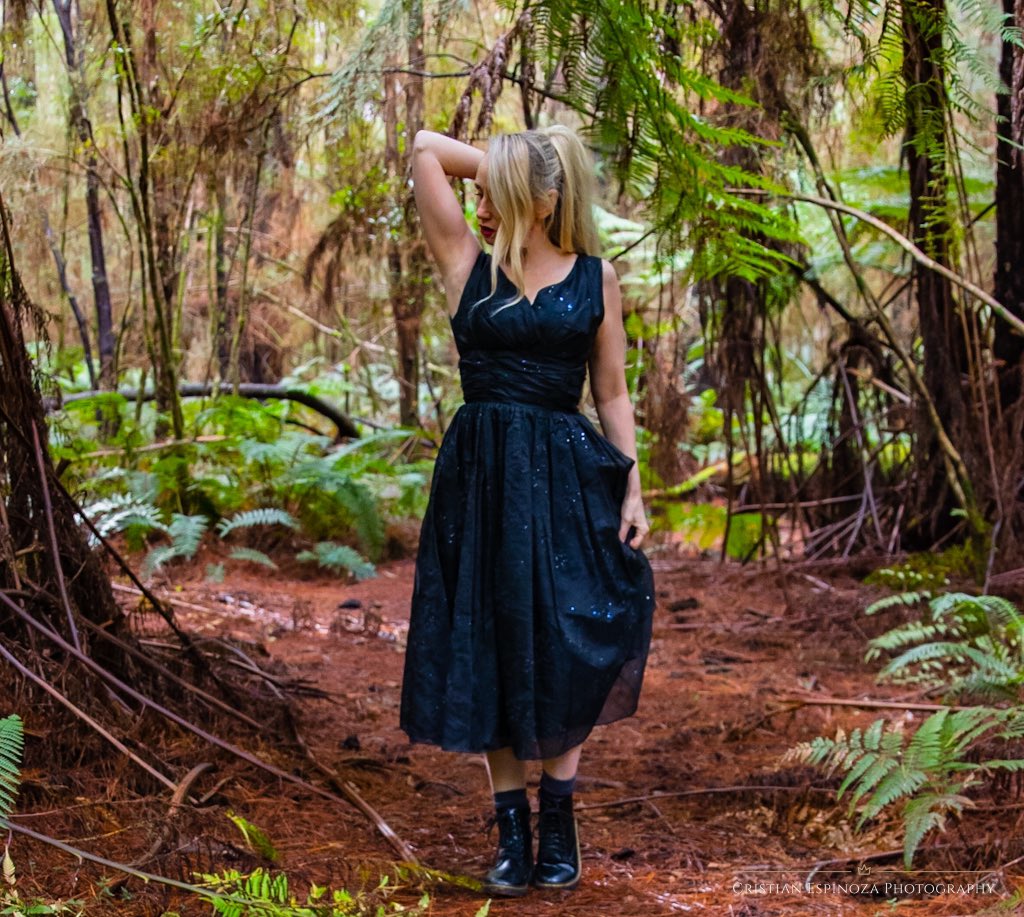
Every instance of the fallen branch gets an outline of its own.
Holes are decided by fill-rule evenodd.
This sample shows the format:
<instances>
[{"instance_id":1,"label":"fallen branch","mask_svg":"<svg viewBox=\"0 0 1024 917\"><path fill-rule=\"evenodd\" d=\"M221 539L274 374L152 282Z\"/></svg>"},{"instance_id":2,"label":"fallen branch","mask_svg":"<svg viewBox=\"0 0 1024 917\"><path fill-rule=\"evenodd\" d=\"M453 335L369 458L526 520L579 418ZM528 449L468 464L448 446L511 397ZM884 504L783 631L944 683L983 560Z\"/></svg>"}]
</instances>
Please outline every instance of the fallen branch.
<instances>
[{"instance_id":1,"label":"fallen branch","mask_svg":"<svg viewBox=\"0 0 1024 917\"><path fill-rule=\"evenodd\" d=\"M822 698L793 696L793 697L780 698L780 702L789 705L788 709L794 709L804 706L842 706L857 707L869 709L887 709L932 712L944 710L959 711L975 709L969 706L934 704L911 702L869 700L827 697Z\"/></svg>"},{"instance_id":2,"label":"fallen branch","mask_svg":"<svg viewBox=\"0 0 1024 917\"><path fill-rule=\"evenodd\" d=\"M40 676L25 666L0 643L0 655L24 677L35 683L43 690L93 729L104 739L157 780L169 788L175 789L173 781L132 751L98 722Z\"/></svg>"},{"instance_id":3,"label":"fallen branch","mask_svg":"<svg viewBox=\"0 0 1024 917\"><path fill-rule=\"evenodd\" d=\"M89 861L143 880L173 887L218 902L229 902L251 907L260 903L253 900L231 895L163 876L143 871L123 863L99 856L23 826L0 819L0 827L70 854L81 861Z\"/></svg>"},{"instance_id":4,"label":"fallen branch","mask_svg":"<svg viewBox=\"0 0 1024 917\"><path fill-rule=\"evenodd\" d=\"M217 392L221 394L237 394L247 398L289 400L304 405L334 423L339 438L359 438L360 434L353 420L323 399L300 389L279 385L255 383L241 383L236 387L229 383L181 383L178 390L181 397L208 397ZM125 388L114 392L92 391L70 394L57 398L43 399L47 412L53 412L68 404L108 394L115 394L129 401L151 401L156 399L156 391Z\"/></svg>"},{"instance_id":5,"label":"fallen branch","mask_svg":"<svg viewBox=\"0 0 1024 917\"><path fill-rule=\"evenodd\" d=\"M730 786L712 787L683 791L658 792L644 795L628 797L608 802L589 803L575 806L577 811L609 808L632 804L648 803L654 799L677 798L718 794L748 792L796 792L813 791L834 793L833 789L828 788L805 786L757 785Z\"/></svg>"}]
</instances>

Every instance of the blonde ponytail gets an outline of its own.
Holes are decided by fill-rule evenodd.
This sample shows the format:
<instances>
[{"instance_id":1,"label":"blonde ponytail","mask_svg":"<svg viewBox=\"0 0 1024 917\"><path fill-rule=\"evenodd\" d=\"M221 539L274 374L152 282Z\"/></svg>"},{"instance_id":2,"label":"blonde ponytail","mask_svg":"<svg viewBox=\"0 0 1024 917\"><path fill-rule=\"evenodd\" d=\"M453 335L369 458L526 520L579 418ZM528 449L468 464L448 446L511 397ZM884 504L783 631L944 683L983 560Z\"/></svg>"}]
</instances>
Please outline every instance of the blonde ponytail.
<instances>
[{"instance_id":1,"label":"blonde ponytail","mask_svg":"<svg viewBox=\"0 0 1024 917\"><path fill-rule=\"evenodd\" d=\"M506 274L519 293L510 305L525 298L525 277L522 254L527 236L534 221L536 204L547 200L551 191L556 193L555 206L544 223L549 240L562 252L595 255L599 253L598 239L593 217L593 166L582 143L573 131L561 125L553 125L548 128L495 136L488 146L488 194L500 220L494 242L491 269L492 297L497 287L498 264L508 264Z\"/></svg>"}]
</instances>

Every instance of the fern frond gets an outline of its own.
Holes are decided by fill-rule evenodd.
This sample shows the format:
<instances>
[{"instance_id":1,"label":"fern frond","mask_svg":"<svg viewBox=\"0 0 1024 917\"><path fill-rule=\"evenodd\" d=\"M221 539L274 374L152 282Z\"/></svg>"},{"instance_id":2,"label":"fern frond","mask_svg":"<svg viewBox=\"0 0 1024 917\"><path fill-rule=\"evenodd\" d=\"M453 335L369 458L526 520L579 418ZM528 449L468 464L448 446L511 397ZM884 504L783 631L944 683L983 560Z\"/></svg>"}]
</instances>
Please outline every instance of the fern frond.
<instances>
[{"instance_id":1,"label":"fern frond","mask_svg":"<svg viewBox=\"0 0 1024 917\"><path fill-rule=\"evenodd\" d=\"M264 507L235 514L232 518L221 519L217 526L217 531L222 539L238 529L258 526L281 525L293 529L297 529L299 525L296 519L288 512L278 508Z\"/></svg>"},{"instance_id":2,"label":"fern frond","mask_svg":"<svg viewBox=\"0 0 1024 917\"><path fill-rule=\"evenodd\" d=\"M920 591L910 591L888 596L870 604L865 610L865 614L872 615L896 607L914 607L928 601L932 596L931 591L924 590Z\"/></svg>"},{"instance_id":3,"label":"fern frond","mask_svg":"<svg viewBox=\"0 0 1024 917\"><path fill-rule=\"evenodd\" d=\"M266 553L257 549L246 547L233 548L229 555L231 559L259 564L270 569L277 570L278 566Z\"/></svg>"},{"instance_id":4,"label":"fern frond","mask_svg":"<svg viewBox=\"0 0 1024 917\"><path fill-rule=\"evenodd\" d=\"M11 815L20 780L19 767L23 750L24 734L22 719L15 714L0 719L0 826Z\"/></svg>"},{"instance_id":5,"label":"fern frond","mask_svg":"<svg viewBox=\"0 0 1024 917\"><path fill-rule=\"evenodd\" d=\"M300 552L296 557L300 562L316 562L320 567L331 570L349 572L358 580L370 578L376 575L375 567L352 548L331 542L319 542L313 549Z\"/></svg>"},{"instance_id":6,"label":"fern frond","mask_svg":"<svg viewBox=\"0 0 1024 917\"><path fill-rule=\"evenodd\" d=\"M143 564L143 575L148 578L170 560L178 558L190 559L195 556L202 539L209 525L209 520L203 515L174 514L167 531L171 539L171 544L155 548L149 552Z\"/></svg>"},{"instance_id":7,"label":"fern frond","mask_svg":"<svg viewBox=\"0 0 1024 917\"><path fill-rule=\"evenodd\" d=\"M925 795L909 799L904 806L903 813L905 831L904 842L904 864L909 870L915 852L926 834L933 829L938 830L944 829L946 812L952 809L958 813L970 801L961 795Z\"/></svg>"}]
</instances>

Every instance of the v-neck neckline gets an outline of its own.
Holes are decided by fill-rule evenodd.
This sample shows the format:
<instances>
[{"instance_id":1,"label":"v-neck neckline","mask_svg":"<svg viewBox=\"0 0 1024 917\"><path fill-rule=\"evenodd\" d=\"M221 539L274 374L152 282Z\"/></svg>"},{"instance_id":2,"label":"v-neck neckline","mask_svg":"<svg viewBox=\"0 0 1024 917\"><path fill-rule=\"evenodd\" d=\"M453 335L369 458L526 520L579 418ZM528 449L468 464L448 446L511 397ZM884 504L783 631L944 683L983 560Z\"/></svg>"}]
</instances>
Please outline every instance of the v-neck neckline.
<instances>
[{"instance_id":1,"label":"v-neck neckline","mask_svg":"<svg viewBox=\"0 0 1024 917\"><path fill-rule=\"evenodd\" d=\"M577 253L574 261L568 272L559 280L538 289L532 299L526 296L524 291L523 299L531 308L535 305L542 293L566 283L575 273L583 256ZM505 281L514 287L514 285L500 264L496 268L501 274Z\"/></svg>"}]
</instances>

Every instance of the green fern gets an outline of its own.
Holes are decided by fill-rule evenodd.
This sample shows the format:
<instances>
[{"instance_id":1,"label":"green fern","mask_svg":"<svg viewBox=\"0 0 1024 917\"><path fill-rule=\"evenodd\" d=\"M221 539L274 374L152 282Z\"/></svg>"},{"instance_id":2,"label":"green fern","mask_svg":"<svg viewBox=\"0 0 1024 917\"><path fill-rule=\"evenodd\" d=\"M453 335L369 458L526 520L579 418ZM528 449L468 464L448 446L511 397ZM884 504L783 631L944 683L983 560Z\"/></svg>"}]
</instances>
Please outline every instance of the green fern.
<instances>
[{"instance_id":1,"label":"green fern","mask_svg":"<svg viewBox=\"0 0 1024 917\"><path fill-rule=\"evenodd\" d=\"M115 494L89 503L83 509L103 537L124 533L130 545L135 546L141 545L146 535L152 531L167 532L168 528L163 519L163 513L154 503L129 492Z\"/></svg>"},{"instance_id":2,"label":"green fern","mask_svg":"<svg viewBox=\"0 0 1024 917\"><path fill-rule=\"evenodd\" d=\"M152 549L147 556L143 565L143 575L149 577L172 559L189 559L195 556L203 536L209 527L209 520L203 515L174 514L167 531L172 543Z\"/></svg>"},{"instance_id":3,"label":"green fern","mask_svg":"<svg viewBox=\"0 0 1024 917\"><path fill-rule=\"evenodd\" d=\"M293 529L298 529L298 523L292 515L286 511L278 508L265 507L239 513L229 519L222 519L218 524L217 529L222 539L238 529L258 526L281 525Z\"/></svg>"},{"instance_id":4,"label":"green fern","mask_svg":"<svg viewBox=\"0 0 1024 917\"><path fill-rule=\"evenodd\" d=\"M306 460L296 465L278 480L281 496L298 502L303 531L315 538L324 539L337 535L339 530L350 529L354 532L362 549L373 557L379 557L385 541L384 523L380 515L378 503L372 492L343 468L344 460L331 455Z\"/></svg>"},{"instance_id":5,"label":"green fern","mask_svg":"<svg viewBox=\"0 0 1024 917\"><path fill-rule=\"evenodd\" d=\"M818 737L789 751L784 758L845 775L837 793L838 800L849 792L849 813L859 812L858 829L887 809L901 802L904 831L904 860L908 869L923 838L933 829L942 829L949 814L958 814L974 804L963 793L993 770L1024 771L1024 759L991 759L979 762L965 760L982 739L1018 739L1024 729L1024 715L1017 711L978 707L961 710L941 709L927 718L908 738L900 726L878 719L866 730L855 729L848 735L841 729L833 739Z\"/></svg>"},{"instance_id":6,"label":"green fern","mask_svg":"<svg viewBox=\"0 0 1024 917\"><path fill-rule=\"evenodd\" d=\"M352 548L332 542L321 542L316 544L313 550L301 551L295 558L301 562L316 562L320 567L331 570L349 572L358 580L370 578L376 575L375 567Z\"/></svg>"},{"instance_id":7,"label":"green fern","mask_svg":"<svg viewBox=\"0 0 1024 917\"><path fill-rule=\"evenodd\" d=\"M14 799L18 789L20 778L19 766L23 748L24 735L22 719L16 714L0 719L0 826L13 811Z\"/></svg>"},{"instance_id":8,"label":"green fern","mask_svg":"<svg viewBox=\"0 0 1024 917\"><path fill-rule=\"evenodd\" d=\"M232 559L257 564L275 570L279 569L277 565L265 552L256 549L246 547L239 547L233 549L228 556Z\"/></svg>"},{"instance_id":9,"label":"green fern","mask_svg":"<svg viewBox=\"0 0 1024 917\"><path fill-rule=\"evenodd\" d=\"M396 902L388 902L397 886L387 874L383 875L375 888L354 893L341 889L333 890L313 884L307 894L304 902L300 903L290 888L287 875L283 873L275 875L259 868L247 875L229 869L220 875L203 874L200 879L215 893L211 901L216 913L228 917L360 917L398 912L414 917L424 917L430 910L430 897L425 892L415 905L401 905ZM475 917L485 917L489 912L489 902L476 911Z\"/></svg>"},{"instance_id":10,"label":"green fern","mask_svg":"<svg viewBox=\"0 0 1024 917\"><path fill-rule=\"evenodd\" d=\"M1000 695L1015 700L1024 681L1024 617L1012 603L998 596L976 596L960 593L948 593L929 599L923 619L907 622L870 641L867 659L874 659L884 654L896 654L879 673L881 679L945 689L950 697L975 693Z\"/></svg>"}]
</instances>

